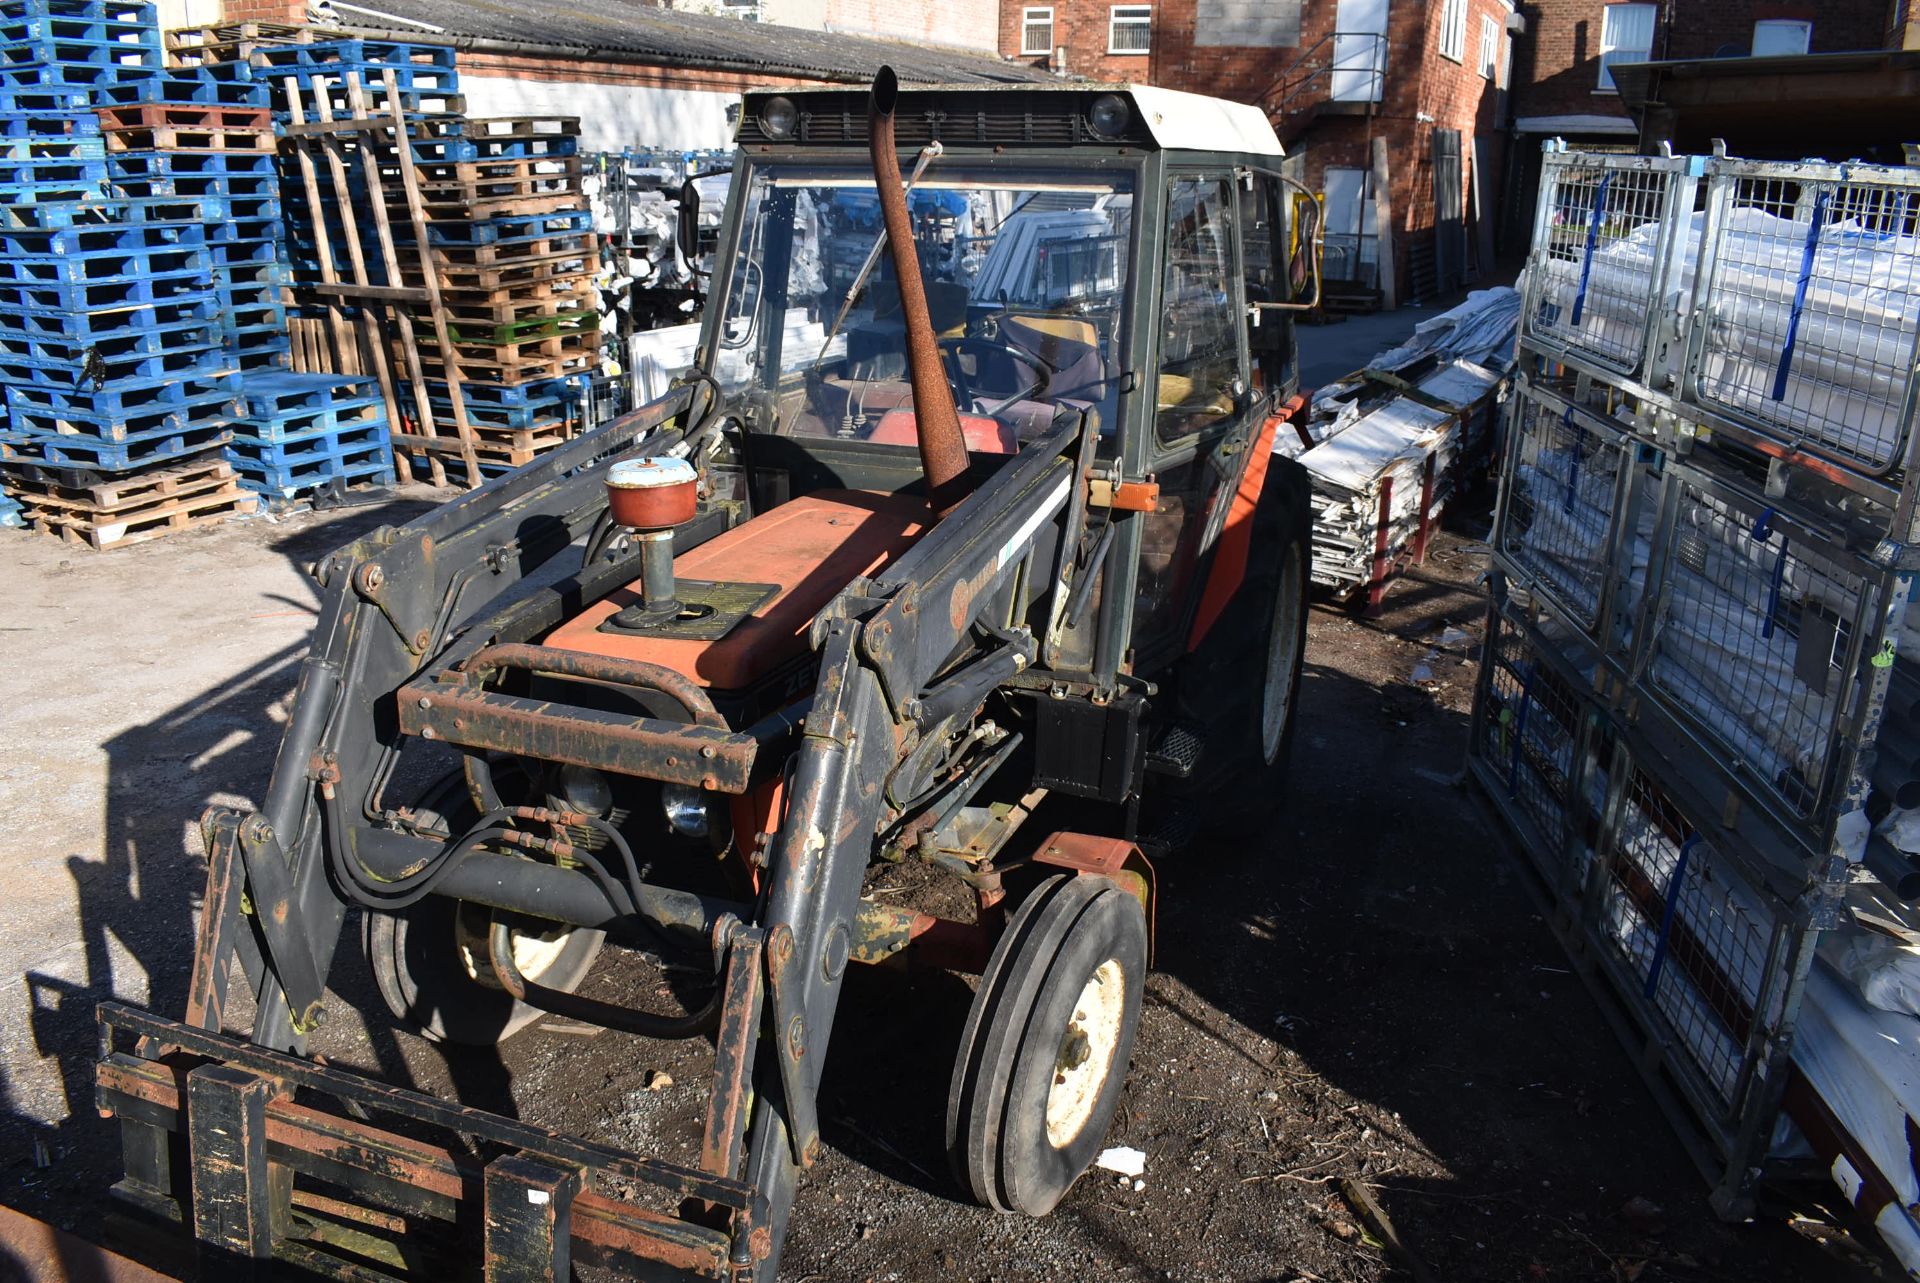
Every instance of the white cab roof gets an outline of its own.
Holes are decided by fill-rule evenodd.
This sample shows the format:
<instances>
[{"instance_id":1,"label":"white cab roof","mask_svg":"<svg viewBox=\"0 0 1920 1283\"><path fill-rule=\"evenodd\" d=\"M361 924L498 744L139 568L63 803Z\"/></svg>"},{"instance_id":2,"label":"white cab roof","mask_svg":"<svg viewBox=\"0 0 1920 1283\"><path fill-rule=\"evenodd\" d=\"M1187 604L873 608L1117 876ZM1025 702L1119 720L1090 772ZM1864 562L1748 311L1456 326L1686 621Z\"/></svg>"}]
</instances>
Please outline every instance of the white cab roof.
<instances>
[{"instance_id":1,"label":"white cab roof","mask_svg":"<svg viewBox=\"0 0 1920 1283\"><path fill-rule=\"evenodd\" d=\"M1257 106L1152 86L1114 86L1132 97L1157 142L1164 148L1239 152L1280 157L1286 154L1269 120Z\"/></svg>"}]
</instances>

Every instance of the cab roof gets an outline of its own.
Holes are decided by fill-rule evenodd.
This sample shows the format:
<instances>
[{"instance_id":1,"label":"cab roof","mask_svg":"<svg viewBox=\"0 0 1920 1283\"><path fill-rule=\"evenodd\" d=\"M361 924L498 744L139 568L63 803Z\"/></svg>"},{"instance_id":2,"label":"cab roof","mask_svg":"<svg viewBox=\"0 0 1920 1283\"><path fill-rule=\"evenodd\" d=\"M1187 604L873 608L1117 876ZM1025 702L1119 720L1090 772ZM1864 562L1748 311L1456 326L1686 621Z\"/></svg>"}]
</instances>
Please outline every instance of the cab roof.
<instances>
[{"instance_id":1,"label":"cab roof","mask_svg":"<svg viewBox=\"0 0 1920 1283\"><path fill-rule=\"evenodd\" d=\"M941 84L901 86L895 112L897 138L902 147L927 144L1012 146L1117 145L1283 157L1284 150L1265 114L1256 106L1153 86L1075 82L1030 85ZM742 145L781 143L824 145L866 143L867 90L837 88L768 88L747 90L735 140ZM1094 101L1108 95L1121 97L1130 107L1126 125L1108 136L1095 133L1086 114ZM792 135L775 139L762 127L762 107L776 96L790 99L797 109L798 123Z\"/></svg>"}]
</instances>

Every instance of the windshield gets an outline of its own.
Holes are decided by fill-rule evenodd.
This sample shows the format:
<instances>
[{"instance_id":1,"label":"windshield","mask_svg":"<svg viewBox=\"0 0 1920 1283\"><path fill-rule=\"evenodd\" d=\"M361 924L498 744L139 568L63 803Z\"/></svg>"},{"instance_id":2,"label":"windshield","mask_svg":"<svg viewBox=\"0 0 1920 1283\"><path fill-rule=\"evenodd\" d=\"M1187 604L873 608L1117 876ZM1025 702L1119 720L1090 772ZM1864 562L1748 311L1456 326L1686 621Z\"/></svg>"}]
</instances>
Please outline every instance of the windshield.
<instances>
[{"instance_id":1,"label":"windshield","mask_svg":"<svg viewBox=\"0 0 1920 1283\"><path fill-rule=\"evenodd\" d=\"M935 158L914 185L907 199L934 330L971 451L1009 453L1048 430L1063 409L1094 413L1107 433L1116 425L1132 203L1130 174L953 164ZM753 168L741 207L744 229L717 326L713 371L730 394L764 405L755 427L782 434L911 445L916 439L899 289L889 251L870 261L884 229L872 175L866 167L792 164Z\"/></svg>"}]
</instances>

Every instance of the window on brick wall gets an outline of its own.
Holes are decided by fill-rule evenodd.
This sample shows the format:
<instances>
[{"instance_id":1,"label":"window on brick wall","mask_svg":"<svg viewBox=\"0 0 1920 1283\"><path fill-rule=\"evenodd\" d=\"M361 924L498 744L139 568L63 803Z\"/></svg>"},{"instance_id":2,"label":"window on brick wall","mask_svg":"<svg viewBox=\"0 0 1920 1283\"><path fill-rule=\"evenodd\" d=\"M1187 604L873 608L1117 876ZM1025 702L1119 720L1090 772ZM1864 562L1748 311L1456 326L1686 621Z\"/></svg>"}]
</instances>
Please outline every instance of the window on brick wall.
<instances>
[{"instance_id":1,"label":"window on brick wall","mask_svg":"<svg viewBox=\"0 0 1920 1283\"><path fill-rule=\"evenodd\" d=\"M1444 0L1442 11L1439 50L1443 56L1456 61L1463 61L1466 39L1467 0Z\"/></svg>"},{"instance_id":2,"label":"window on brick wall","mask_svg":"<svg viewBox=\"0 0 1920 1283\"><path fill-rule=\"evenodd\" d=\"M1598 88L1602 92L1617 92L1610 69L1613 64L1648 61L1652 47L1657 5L1649 3L1609 4L1603 10Z\"/></svg>"},{"instance_id":3,"label":"window on brick wall","mask_svg":"<svg viewBox=\"0 0 1920 1283\"><path fill-rule=\"evenodd\" d=\"M1479 67L1482 76L1499 84L1500 48L1501 26L1492 16L1482 15L1480 32Z\"/></svg>"},{"instance_id":4,"label":"window on brick wall","mask_svg":"<svg viewBox=\"0 0 1920 1283\"><path fill-rule=\"evenodd\" d=\"M1764 20L1755 22L1751 54L1756 57L1805 54L1809 52L1812 22L1803 20Z\"/></svg>"},{"instance_id":5,"label":"window on brick wall","mask_svg":"<svg viewBox=\"0 0 1920 1283\"><path fill-rule=\"evenodd\" d=\"M1023 9L1021 47L1022 55L1049 55L1053 52L1054 40L1054 11L1052 7L1031 7Z\"/></svg>"},{"instance_id":6,"label":"window on brick wall","mask_svg":"<svg viewBox=\"0 0 1920 1283\"><path fill-rule=\"evenodd\" d=\"M1112 54L1139 54L1149 52L1151 40L1151 5L1116 5L1110 7L1109 41L1108 52Z\"/></svg>"}]
</instances>

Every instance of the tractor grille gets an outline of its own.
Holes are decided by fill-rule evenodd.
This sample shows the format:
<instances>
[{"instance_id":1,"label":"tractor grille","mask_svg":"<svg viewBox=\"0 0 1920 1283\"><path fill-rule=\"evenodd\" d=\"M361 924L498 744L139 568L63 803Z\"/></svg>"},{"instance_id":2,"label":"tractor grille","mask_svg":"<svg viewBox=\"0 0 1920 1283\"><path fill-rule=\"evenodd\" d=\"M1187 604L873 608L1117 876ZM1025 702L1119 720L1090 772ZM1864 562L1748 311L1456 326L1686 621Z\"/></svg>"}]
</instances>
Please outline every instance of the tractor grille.
<instances>
[{"instance_id":1,"label":"tractor grille","mask_svg":"<svg viewBox=\"0 0 1920 1283\"><path fill-rule=\"evenodd\" d=\"M918 148L936 140L947 146L1002 146L1151 145L1151 136L1136 114L1119 138L1097 136L1087 123L1086 110L1096 95L1061 91L998 91L989 98L973 93L902 93L895 117L896 137L902 148ZM799 110L799 124L792 142L804 145L867 145L867 94L826 91L788 93ZM773 143L760 124L758 105L764 98L751 96L739 127L738 141L743 145ZM978 98L992 105L966 110L965 98Z\"/></svg>"}]
</instances>

